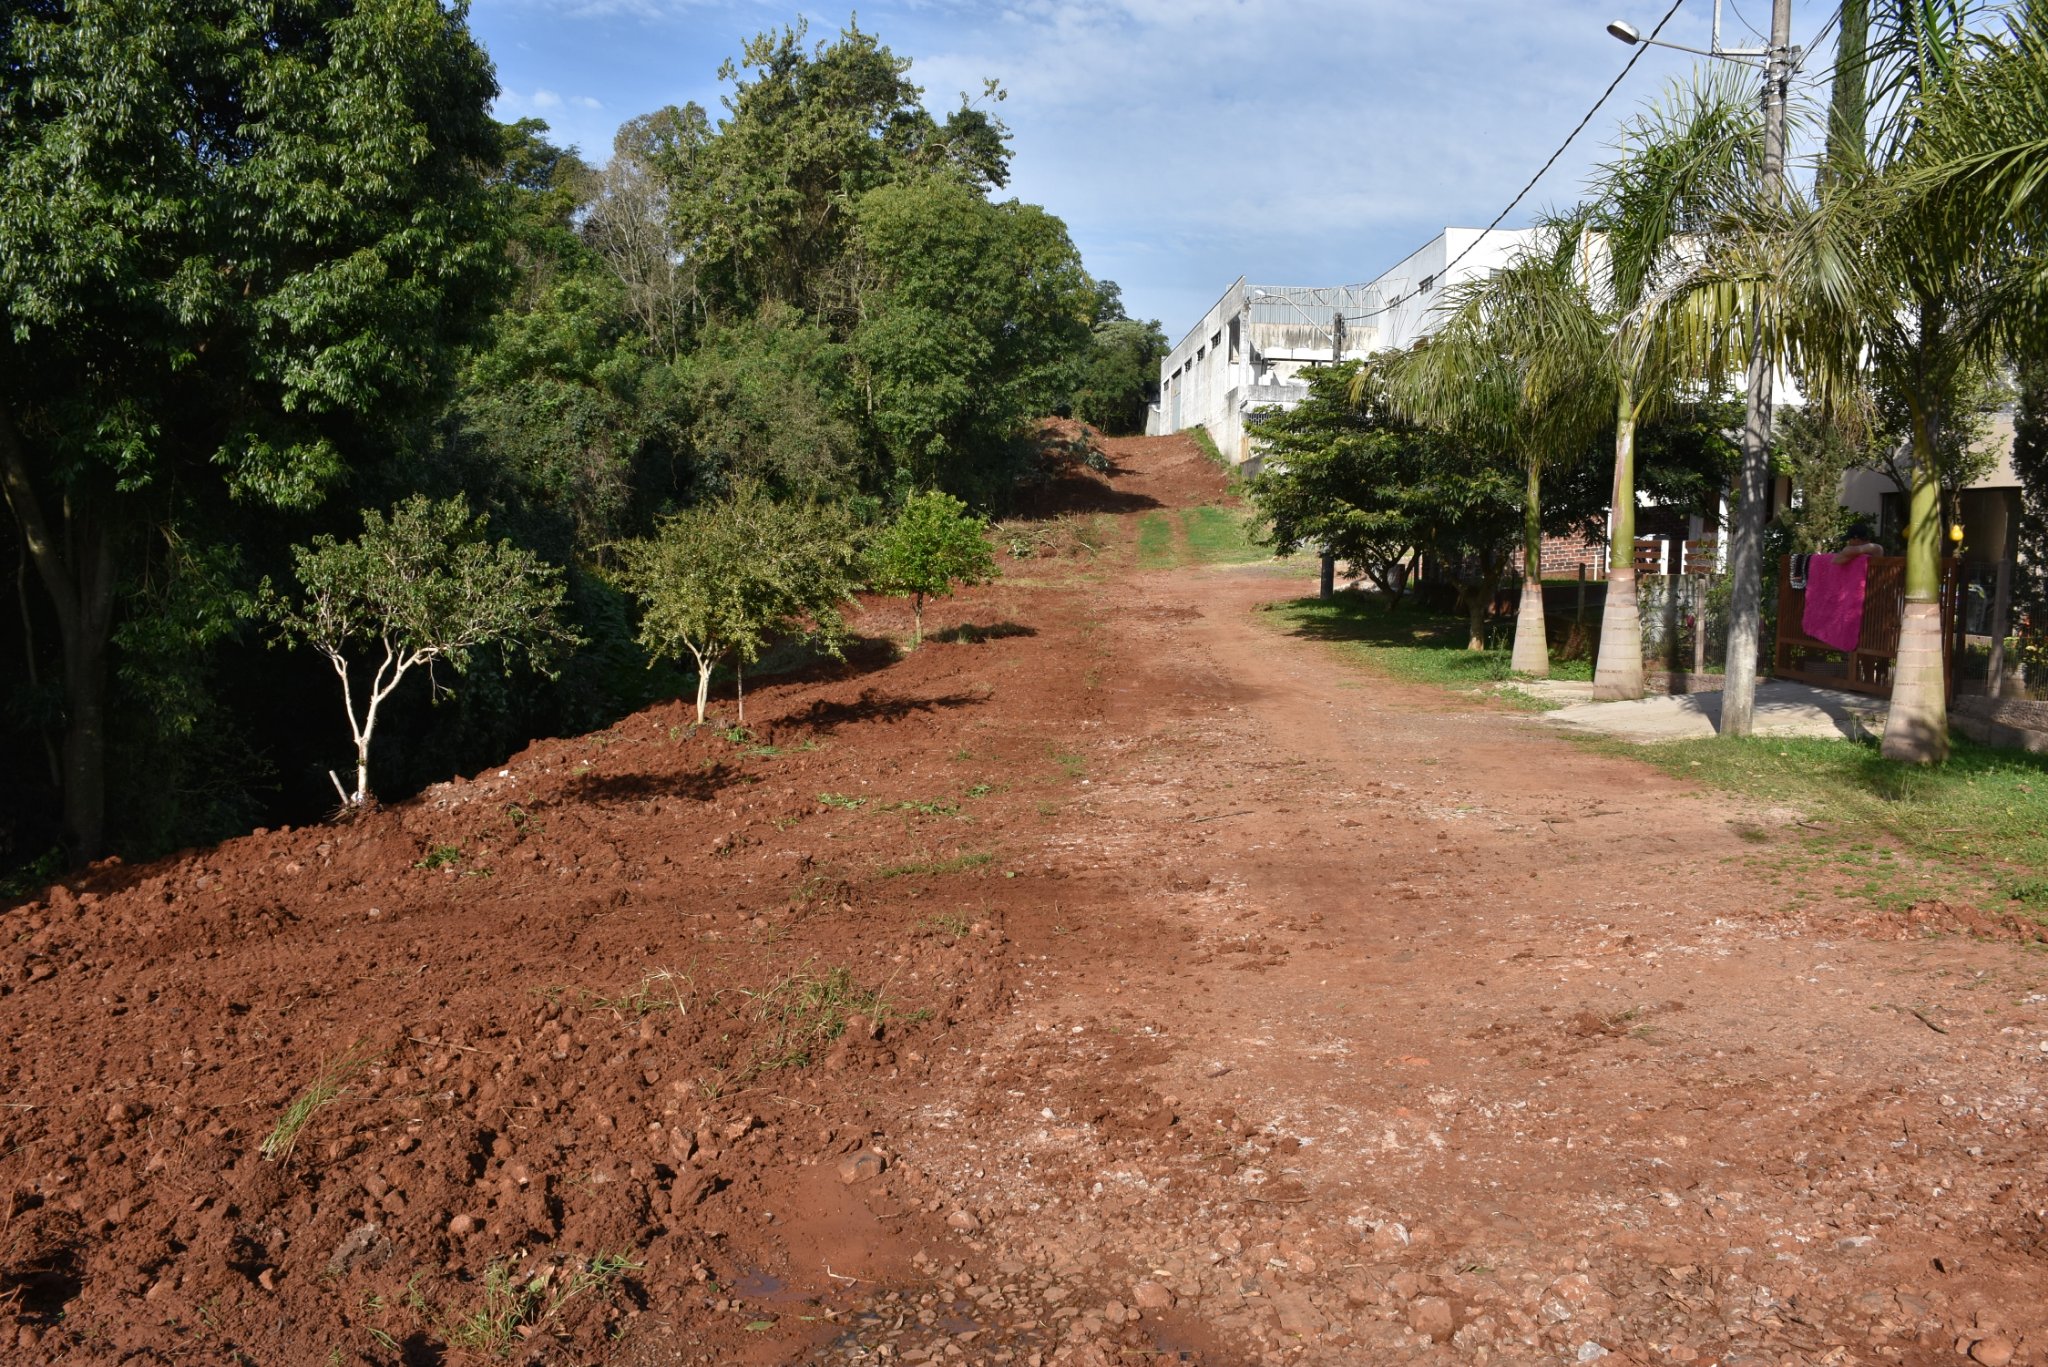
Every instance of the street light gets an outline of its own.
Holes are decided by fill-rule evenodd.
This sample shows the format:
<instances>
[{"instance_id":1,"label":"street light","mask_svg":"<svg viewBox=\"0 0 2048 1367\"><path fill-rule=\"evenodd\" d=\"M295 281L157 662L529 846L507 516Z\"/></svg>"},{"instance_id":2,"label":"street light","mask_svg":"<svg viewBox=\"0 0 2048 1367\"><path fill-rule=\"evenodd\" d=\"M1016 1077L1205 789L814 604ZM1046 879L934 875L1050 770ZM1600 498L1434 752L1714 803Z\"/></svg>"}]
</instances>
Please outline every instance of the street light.
<instances>
[{"instance_id":1,"label":"street light","mask_svg":"<svg viewBox=\"0 0 2048 1367\"><path fill-rule=\"evenodd\" d=\"M1703 49L1652 38L1643 38L1636 27L1618 19L1607 24L1606 31L1613 37L1627 45L1655 45L1704 56L1723 58L1747 65L1761 65L1752 59L1768 56L1767 48L1723 48L1718 45L1718 8L1715 30L1715 45L1711 50Z\"/></svg>"}]
</instances>

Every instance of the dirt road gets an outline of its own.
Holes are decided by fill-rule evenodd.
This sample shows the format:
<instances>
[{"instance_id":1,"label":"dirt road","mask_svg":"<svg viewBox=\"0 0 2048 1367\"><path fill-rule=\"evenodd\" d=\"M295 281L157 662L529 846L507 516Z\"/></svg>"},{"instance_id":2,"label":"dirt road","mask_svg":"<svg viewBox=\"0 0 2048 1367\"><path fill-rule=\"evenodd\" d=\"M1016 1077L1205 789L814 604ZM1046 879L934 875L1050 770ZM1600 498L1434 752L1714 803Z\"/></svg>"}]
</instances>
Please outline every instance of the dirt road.
<instances>
[{"instance_id":1,"label":"dirt road","mask_svg":"<svg viewBox=\"0 0 2048 1367\"><path fill-rule=\"evenodd\" d=\"M352 827L265 834L148 869L112 869L7 913L0 1169L10 1195L0 1257L20 1361L569 1362L2038 1363L2048 1359L2048 960L2020 946L1928 935L1828 894L1795 905L1770 860L1795 813L1749 811L1550 733L1522 712L1368 675L1260 619L1259 605L1306 591L1307 574L1263 566L1136 569L1128 540L1099 561L1017 562L1003 582L940 609L971 637L756 692L749 736L690 729L680 708L638 715L600 736L551 742ZM1107 505L1125 519L1217 498L1221 481L1183 442L1118 442ZM338 1087L284 1162L259 1146L323 1067Z\"/></svg>"}]
</instances>

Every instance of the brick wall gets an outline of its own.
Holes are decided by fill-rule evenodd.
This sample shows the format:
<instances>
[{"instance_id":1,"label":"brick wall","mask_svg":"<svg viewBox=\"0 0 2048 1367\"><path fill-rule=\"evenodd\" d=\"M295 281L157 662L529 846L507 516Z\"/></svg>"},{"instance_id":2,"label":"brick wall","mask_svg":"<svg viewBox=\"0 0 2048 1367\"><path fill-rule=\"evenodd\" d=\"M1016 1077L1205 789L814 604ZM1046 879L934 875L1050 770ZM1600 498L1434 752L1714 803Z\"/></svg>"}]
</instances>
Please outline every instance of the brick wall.
<instances>
[{"instance_id":1,"label":"brick wall","mask_svg":"<svg viewBox=\"0 0 2048 1367\"><path fill-rule=\"evenodd\" d=\"M1575 576L1578 566L1585 565L1588 579L1604 578L1607 565L1606 543L1604 537L1591 533L1583 533L1571 536L1545 536L1541 552L1542 572L1545 578Z\"/></svg>"}]
</instances>

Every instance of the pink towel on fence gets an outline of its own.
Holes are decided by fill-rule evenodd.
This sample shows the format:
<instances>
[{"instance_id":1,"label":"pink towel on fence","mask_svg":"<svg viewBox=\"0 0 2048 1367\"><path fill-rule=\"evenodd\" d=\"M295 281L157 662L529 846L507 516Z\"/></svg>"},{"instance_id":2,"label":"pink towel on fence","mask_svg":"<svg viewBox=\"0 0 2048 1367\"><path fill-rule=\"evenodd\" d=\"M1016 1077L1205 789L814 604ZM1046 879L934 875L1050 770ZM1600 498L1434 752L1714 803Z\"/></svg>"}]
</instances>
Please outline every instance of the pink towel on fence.
<instances>
[{"instance_id":1,"label":"pink towel on fence","mask_svg":"<svg viewBox=\"0 0 2048 1367\"><path fill-rule=\"evenodd\" d=\"M1804 634L1840 651L1854 651L1860 639L1869 563L1868 557L1860 555L1840 565L1832 554L1815 554L1809 562L1802 620Z\"/></svg>"}]
</instances>

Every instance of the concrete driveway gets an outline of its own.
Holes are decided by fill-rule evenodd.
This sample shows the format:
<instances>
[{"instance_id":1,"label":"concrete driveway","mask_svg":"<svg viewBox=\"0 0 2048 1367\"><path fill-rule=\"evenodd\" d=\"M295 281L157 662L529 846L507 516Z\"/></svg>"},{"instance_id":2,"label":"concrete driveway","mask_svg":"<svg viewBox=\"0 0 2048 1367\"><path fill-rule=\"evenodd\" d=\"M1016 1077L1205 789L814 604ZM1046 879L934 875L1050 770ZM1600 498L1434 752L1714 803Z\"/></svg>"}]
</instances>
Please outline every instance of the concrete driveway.
<instances>
[{"instance_id":1,"label":"concrete driveway","mask_svg":"<svg viewBox=\"0 0 2048 1367\"><path fill-rule=\"evenodd\" d=\"M1550 724L1643 742L1709 737L1718 733L1722 698L1718 692L1648 697L1636 700L1603 703L1590 701L1591 684L1538 680L1513 685L1535 695L1567 704L1542 718ZM1881 733L1888 704L1882 699L1790 682L1761 680L1756 691L1754 732L1760 735L1855 738Z\"/></svg>"}]
</instances>

